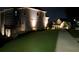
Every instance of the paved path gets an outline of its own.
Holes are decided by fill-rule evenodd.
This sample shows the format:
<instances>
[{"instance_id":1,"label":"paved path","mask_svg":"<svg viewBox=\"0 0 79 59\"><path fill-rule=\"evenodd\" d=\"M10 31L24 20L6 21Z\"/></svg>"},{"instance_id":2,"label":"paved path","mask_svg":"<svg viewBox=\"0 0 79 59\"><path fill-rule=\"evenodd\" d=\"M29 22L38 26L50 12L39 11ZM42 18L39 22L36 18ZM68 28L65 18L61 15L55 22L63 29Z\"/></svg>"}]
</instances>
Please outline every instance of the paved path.
<instances>
[{"instance_id":1,"label":"paved path","mask_svg":"<svg viewBox=\"0 0 79 59\"><path fill-rule=\"evenodd\" d=\"M79 38L76 39L71 36L67 31L60 31L59 34L57 44L56 48L56 52L79 52L79 43L76 41L79 40Z\"/></svg>"}]
</instances>

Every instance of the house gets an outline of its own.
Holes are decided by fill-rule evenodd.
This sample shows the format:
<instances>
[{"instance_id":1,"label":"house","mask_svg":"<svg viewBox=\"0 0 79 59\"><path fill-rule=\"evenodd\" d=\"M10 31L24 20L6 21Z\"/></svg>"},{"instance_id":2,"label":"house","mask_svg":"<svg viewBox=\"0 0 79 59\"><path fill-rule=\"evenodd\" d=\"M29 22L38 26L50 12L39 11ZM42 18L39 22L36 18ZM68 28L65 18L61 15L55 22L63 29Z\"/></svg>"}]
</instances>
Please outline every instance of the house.
<instances>
[{"instance_id":1,"label":"house","mask_svg":"<svg viewBox=\"0 0 79 59\"><path fill-rule=\"evenodd\" d=\"M15 37L19 34L24 33L30 31L34 31L46 29L49 17L46 17L46 11L43 11L41 10L28 7L27 8L23 7L25 8L18 8L4 9L2 12L1 10L0 17L1 24L0 22L1 25L0 26L1 30L1 34L4 36L11 37Z\"/></svg>"},{"instance_id":2,"label":"house","mask_svg":"<svg viewBox=\"0 0 79 59\"><path fill-rule=\"evenodd\" d=\"M52 28L53 29L70 29L70 25L68 21L65 20L67 19L58 18L54 23L53 21Z\"/></svg>"}]
</instances>

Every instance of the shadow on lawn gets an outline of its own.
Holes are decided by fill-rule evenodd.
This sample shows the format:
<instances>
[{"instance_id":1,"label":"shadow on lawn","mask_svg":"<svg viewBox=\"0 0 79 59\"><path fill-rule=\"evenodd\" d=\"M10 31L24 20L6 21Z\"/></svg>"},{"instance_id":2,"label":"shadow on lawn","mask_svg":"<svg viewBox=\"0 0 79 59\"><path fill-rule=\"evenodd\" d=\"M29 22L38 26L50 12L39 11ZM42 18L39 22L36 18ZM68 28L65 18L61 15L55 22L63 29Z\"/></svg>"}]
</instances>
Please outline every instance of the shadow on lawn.
<instances>
[{"instance_id":1,"label":"shadow on lawn","mask_svg":"<svg viewBox=\"0 0 79 59\"><path fill-rule=\"evenodd\" d=\"M21 38L25 35L31 33L29 32L27 33L21 34L19 35L15 38L9 37L11 38L9 38L5 36L2 36L0 33L0 49L2 47L7 43L14 40Z\"/></svg>"},{"instance_id":2,"label":"shadow on lawn","mask_svg":"<svg viewBox=\"0 0 79 59\"><path fill-rule=\"evenodd\" d=\"M4 35L3 37L0 33L0 48L4 46L4 45L12 40L14 39L12 38L6 38Z\"/></svg>"}]
</instances>

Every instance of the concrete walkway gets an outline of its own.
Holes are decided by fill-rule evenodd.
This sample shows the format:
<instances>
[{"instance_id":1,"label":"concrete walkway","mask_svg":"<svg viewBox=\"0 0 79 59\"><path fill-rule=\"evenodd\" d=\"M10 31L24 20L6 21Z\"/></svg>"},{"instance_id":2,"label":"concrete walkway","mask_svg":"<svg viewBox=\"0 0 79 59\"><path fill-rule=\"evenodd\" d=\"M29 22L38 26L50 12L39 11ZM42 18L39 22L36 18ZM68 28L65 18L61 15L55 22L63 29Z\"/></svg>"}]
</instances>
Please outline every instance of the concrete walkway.
<instances>
[{"instance_id":1,"label":"concrete walkway","mask_svg":"<svg viewBox=\"0 0 79 59\"><path fill-rule=\"evenodd\" d=\"M79 43L76 41L79 40L79 38L76 39L71 36L67 31L60 31L59 34L57 44L56 48L56 52L79 52Z\"/></svg>"}]
</instances>

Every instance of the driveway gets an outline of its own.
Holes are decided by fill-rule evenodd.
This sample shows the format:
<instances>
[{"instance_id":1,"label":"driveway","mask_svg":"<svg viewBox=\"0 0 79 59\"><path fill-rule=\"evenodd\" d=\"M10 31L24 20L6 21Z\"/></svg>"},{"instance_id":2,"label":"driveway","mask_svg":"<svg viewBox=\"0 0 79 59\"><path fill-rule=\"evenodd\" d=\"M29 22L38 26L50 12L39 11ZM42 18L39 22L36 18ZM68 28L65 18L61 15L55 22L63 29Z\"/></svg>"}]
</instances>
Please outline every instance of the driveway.
<instances>
[{"instance_id":1,"label":"driveway","mask_svg":"<svg viewBox=\"0 0 79 59\"><path fill-rule=\"evenodd\" d=\"M79 38L74 38L66 31L60 31L58 35L58 39L56 47L56 52L79 52L79 43L76 41L79 40Z\"/></svg>"}]
</instances>

